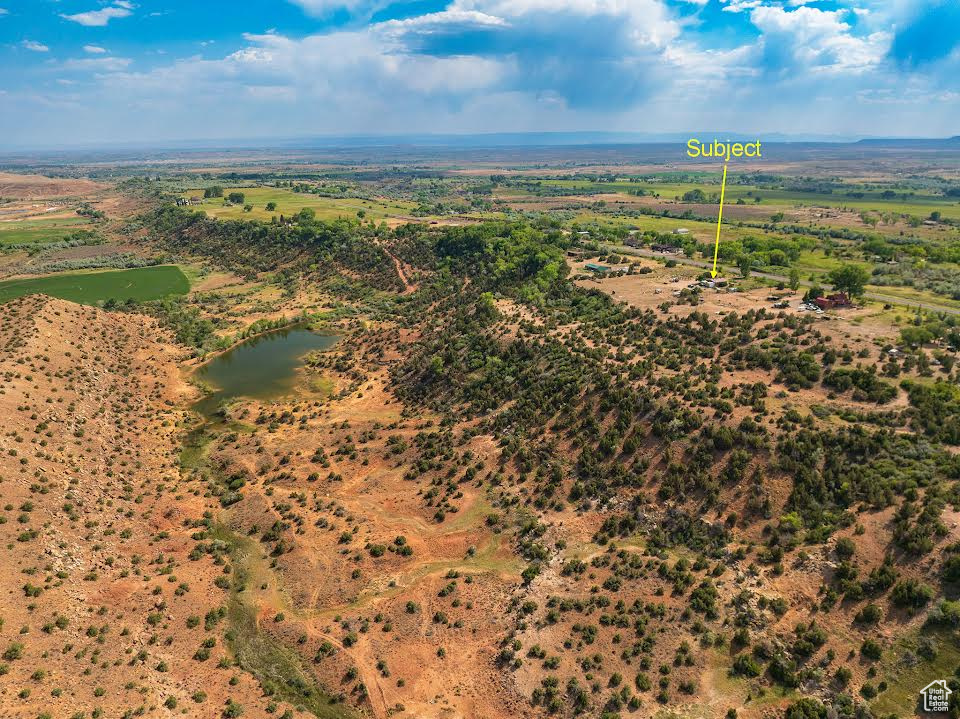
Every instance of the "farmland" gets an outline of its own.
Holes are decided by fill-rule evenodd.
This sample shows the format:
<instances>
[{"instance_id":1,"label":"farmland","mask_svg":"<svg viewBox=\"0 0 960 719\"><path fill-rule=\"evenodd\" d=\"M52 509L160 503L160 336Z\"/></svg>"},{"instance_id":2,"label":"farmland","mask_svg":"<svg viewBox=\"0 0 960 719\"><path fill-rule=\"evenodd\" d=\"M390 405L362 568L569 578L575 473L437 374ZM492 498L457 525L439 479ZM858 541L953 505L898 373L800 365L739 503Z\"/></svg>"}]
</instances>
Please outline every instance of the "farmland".
<instances>
[{"instance_id":1,"label":"farmland","mask_svg":"<svg viewBox=\"0 0 960 719\"><path fill-rule=\"evenodd\" d=\"M223 191L225 197L232 193L243 193L244 202L231 203L222 198L209 198L204 200L201 207L209 216L226 219L250 219L269 220L282 215L291 216L305 208L313 210L319 219L328 220L339 218L356 218L360 212L365 219L379 221L408 216L416 206L411 203L358 198L334 198L308 193L298 193L282 188L258 187L225 187ZM183 197L204 197L202 188L184 192ZM275 210L266 209L268 203L275 203ZM247 205L252 206L250 210L244 210Z\"/></svg>"},{"instance_id":2,"label":"farmland","mask_svg":"<svg viewBox=\"0 0 960 719\"><path fill-rule=\"evenodd\" d=\"M940 211L943 216L955 219L960 218L960 201L955 197L947 197L941 191L937 193L902 189L871 190L857 184L848 184L849 189L838 188L836 192L829 193L783 189L751 183L749 173L741 176L733 175L727 191L727 198L733 205L742 200L746 204L768 207L822 207L881 213L894 212L926 218L932 211ZM544 188L561 188L572 195L580 191L618 193L629 196L633 193L642 192L657 198L679 200L686 194L699 189L708 195L719 194L721 174L705 174L702 181L681 183L652 181L647 180L599 182L545 179L536 183ZM532 195L537 192L528 190Z\"/></svg>"},{"instance_id":3,"label":"farmland","mask_svg":"<svg viewBox=\"0 0 960 719\"><path fill-rule=\"evenodd\" d=\"M102 272L87 272L65 273L42 277L8 280L0 282L0 303L32 294L44 294L82 304L96 304L111 300L122 302L129 300L142 301L157 299L171 295L180 295L188 292L191 286L182 271L177 266L158 266Z\"/></svg>"},{"instance_id":4,"label":"farmland","mask_svg":"<svg viewBox=\"0 0 960 719\"><path fill-rule=\"evenodd\" d=\"M31 244L39 244L59 241L78 231L90 228L91 223L80 218L57 218L46 219L0 222L0 245Z\"/></svg>"}]
</instances>

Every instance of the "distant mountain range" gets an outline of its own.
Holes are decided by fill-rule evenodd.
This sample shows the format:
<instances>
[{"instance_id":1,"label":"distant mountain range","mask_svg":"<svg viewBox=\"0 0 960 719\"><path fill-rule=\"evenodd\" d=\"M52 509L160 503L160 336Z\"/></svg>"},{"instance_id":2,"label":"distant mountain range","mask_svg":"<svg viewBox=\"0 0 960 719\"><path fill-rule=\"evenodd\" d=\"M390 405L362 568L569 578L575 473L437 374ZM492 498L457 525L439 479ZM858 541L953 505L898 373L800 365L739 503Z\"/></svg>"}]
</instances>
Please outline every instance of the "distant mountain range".
<instances>
[{"instance_id":1,"label":"distant mountain range","mask_svg":"<svg viewBox=\"0 0 960 719\"><path fill-rule=\"evenodd\" d=\"M743 133L713 132L653 133L584 131L580 132L529 132L469 134L465 135L451 134L327 137L293 139L280 141L285 145L329 146L333 144L349 146L401 145L479 147L589 145L655 144L685 142L692 137L711 140L715 138L727 141L753 141L758 139L770 142L852 142L859 138L830 135L790 135L778 133L752 135Z\"/></svg>"},{"instance_id":2,"label":"distant mountain range","mask_svg":"<svg viewBox=\"0 0 960 719\"><path fill-rule=\"evenodd\" d=\"M260 143L274 147L293 148L397 146L473 147L596 145L621 145L683 143L694 137L704 140L719 139L725 141L754 141L758 139L767 143L825 143L846 144L867 143L886 145L960 143L960 135L949 138L887 138L818 134L758 133L703 131L660 133L578 131L574 132L522 132L500 133L327 136L251 141L248 147L256 147ZM225 143L230 146L243 146L245 141L239 140L235 143Z\"/></svg>"},{"instance_id":3,"label":"distant mountain range","mask_svg":"<svg viewBox=\"0 0 960 719\"><path fill-rule=\"evenodd\" d=\"M903 147L907 146L928 147L940 145L946 145L952 147L960 146L960 135L948 138L940 139L910 138L871 138L858 140L857 144L893 146Z\"/></svg>"}]
</instances>

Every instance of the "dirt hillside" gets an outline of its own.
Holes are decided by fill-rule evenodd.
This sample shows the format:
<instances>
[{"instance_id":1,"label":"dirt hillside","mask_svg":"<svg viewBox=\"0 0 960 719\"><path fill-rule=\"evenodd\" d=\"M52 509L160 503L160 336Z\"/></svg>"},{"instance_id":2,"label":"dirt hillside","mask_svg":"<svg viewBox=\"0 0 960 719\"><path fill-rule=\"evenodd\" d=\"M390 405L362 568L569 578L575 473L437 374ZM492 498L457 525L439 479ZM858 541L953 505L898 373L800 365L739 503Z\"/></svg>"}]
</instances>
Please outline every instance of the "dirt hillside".
<instances>
[{"instance_id":1,"label":"dirt hillside","mask_svg":"<svg viewBox=\"0 0 960 719\"><path fill-rule=\"evenodd\" d=\"M113 314L40 296L4 304L0 310L0 416L4 417L0 449L0 661L0 717L121 717L143 711L153 716L220 717L230 698L258 717L269 704L254 678L226 662L222 628L224 592L213 581L223 570L208 559L189 555L207 503L199 489L180 485L178 461L178 426L185 414L175 407L188 395L175 364L177 352L153 322L141 316Z\"/></svg>"}]
</instances>

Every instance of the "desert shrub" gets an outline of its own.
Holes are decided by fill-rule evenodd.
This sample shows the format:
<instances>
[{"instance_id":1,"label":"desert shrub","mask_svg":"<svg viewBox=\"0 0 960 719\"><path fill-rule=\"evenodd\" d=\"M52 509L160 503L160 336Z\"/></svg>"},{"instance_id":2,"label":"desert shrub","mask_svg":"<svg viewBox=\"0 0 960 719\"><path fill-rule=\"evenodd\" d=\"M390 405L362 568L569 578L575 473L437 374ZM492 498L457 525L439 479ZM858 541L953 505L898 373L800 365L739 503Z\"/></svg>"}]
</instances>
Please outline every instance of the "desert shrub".
<instances>
[{"instance_id":1,"label":"desert shrub","mask_svg":"<svg viewBox=\"0 0 960 719\"><path fill-rule=\"evenodd\" d=\"M860 651L863 656L869 659L878 660L882 657L882 648L879 643L872 639L867 638L862 644Z\"/></svg>"},{"instance_id":2,"label":"desert shrub","mask_svg":"<svg viewBox=\"0 0 960 719\"><path fill-rule=\"evenodd\" d=\"M927 604L934 596L934 592L933 588L926 584L915 579L909 578L896 584L891 593L891 599L896 606L901 607L921 608Z\"/></svg>"},{"instance_id":3,"label":"desert shrub","mask_svg":"<svg viewBox=\"0 0 960 719\"><path fill-rule=\"evenodd\" d=\"M740 654L734 661L732 669L732 673L735 675L749 677L758 677L762 672L762 668L756 660L747 654Z\"/></svg>"},{"instance_id":4,"label":"desert shrub","mask_svg":"<svg viewBox=\"0 0 960 719\"><path fill-rule=\"evenodd\" d=\"M855 616L856 623L875 625L882 619L883 615L882 609L877 604L869 603L862 608Z\"/></svg>"},{"instance_id":5,"label":"desert shrub","mask_svg":"<svg viewBox=\"0 0 960 719\"><path fill-rule=\"evenodd\" d=\"M827 709L820 701L808 697L804 697L795 702L788 707L784 715L785 719L827 719L828 715Z\"/></svg>"}]
</instances>

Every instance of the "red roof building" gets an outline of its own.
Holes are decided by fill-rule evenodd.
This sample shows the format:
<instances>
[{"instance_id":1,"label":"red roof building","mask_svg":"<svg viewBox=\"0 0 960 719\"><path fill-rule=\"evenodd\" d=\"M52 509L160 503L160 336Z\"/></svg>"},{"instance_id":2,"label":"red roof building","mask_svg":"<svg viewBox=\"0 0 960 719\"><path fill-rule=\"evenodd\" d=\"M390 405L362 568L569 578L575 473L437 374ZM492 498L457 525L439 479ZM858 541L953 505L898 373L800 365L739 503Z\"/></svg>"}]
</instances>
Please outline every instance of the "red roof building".
<instances>
[{"instance_id":1,"label":"red roof building","mask_svg":"<svg viewBox=\"0 0 960 719\"><path fill-rule=\"evenodd\" d=\"M850 298L846 293L841 292L832 294L826 297L819 297L814 299L814 302L819 308L824 310L852 306L852 302Z\"/></svg>"}]
</instances>

